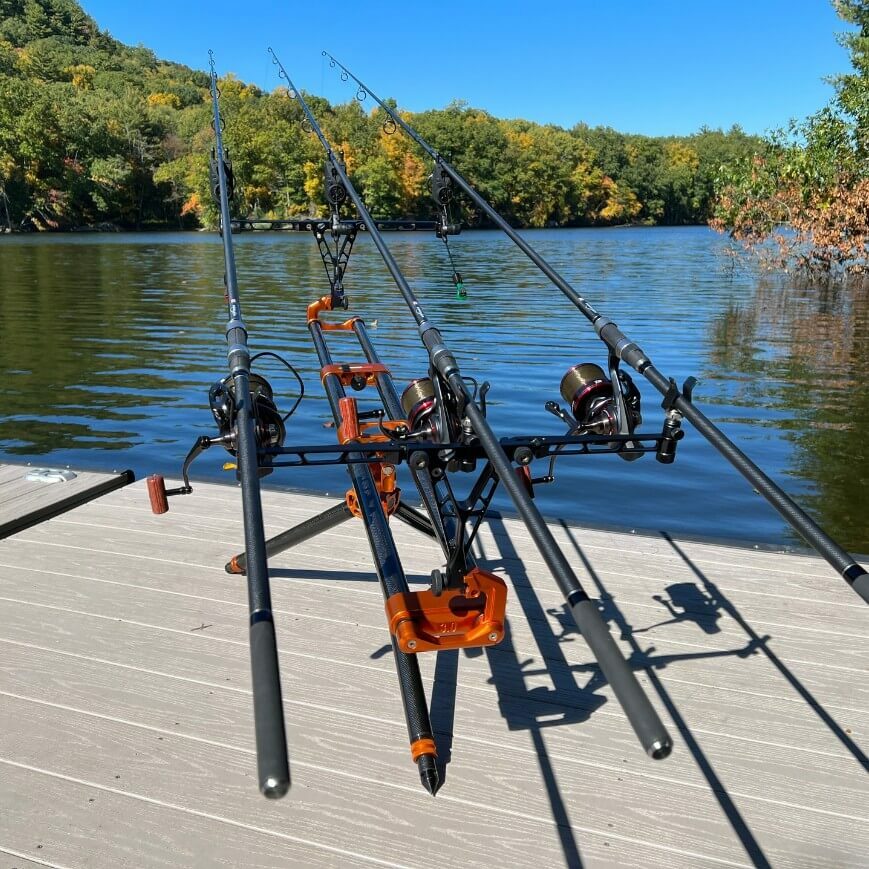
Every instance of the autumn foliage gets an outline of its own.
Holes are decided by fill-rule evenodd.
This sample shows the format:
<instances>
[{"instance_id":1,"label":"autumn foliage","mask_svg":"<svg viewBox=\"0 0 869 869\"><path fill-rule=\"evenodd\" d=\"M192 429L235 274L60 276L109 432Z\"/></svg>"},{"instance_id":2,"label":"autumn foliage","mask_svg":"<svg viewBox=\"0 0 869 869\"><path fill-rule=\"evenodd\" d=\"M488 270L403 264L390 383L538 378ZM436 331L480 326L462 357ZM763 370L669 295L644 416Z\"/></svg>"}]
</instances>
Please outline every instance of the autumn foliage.
<instances>
[{"instance_id":1,"label":"autumn foliage","mask_svg":"<svg viewBox=\"0 0 869 869\"><path fill-rule=\"evenodd\" d=\"M793 122L789 129L771 136L760 152L723 170L718 180L718 194L712 226L731 235L774 266L793 267L812 276L848 277L869 274L869 83L869 0L838 0L834 3L841 17L858 28L841 35L841 41L851 53L854 72L832 79L837 93L831 105L802 122Z\"/></svg>"},{"instance_id":2,"label":"autumn foliage","mask_svg":"<svg viewBox=\"0 0 869 869\"><path fill-rule=\"evenodd\" d=\"M210 98L206 73L161 60L145 47L128 48L102 31L74 0L0 0L0 228L64 229L106 223L125 228L213 225L217 214L209 192L208 163L212 145ZM760 141L736 128L726 132L705 129L685 137L647 137L579 123L570 129L496 117L458 101L443 108L404 116L484 194L513 225L533 227L590 225L703 223L711 214L714 179L721 168L758 149ZM235 213L274 218L322 213L323 156L319 144L303 127L297 103L280 87L269 93L227 74L220 82L222 108L227 124L225 138L233 161L236 186ZM330 140L343 152L349 173L376 217L430 217L433 209L427 186L432 164L408 138L390 127L382 110L357 100L351 89L346 103L335 105L311 95L309 101ZM456 217L471 225L482 225L482 216L465 205Z\"/></svg>"}]
</instances>

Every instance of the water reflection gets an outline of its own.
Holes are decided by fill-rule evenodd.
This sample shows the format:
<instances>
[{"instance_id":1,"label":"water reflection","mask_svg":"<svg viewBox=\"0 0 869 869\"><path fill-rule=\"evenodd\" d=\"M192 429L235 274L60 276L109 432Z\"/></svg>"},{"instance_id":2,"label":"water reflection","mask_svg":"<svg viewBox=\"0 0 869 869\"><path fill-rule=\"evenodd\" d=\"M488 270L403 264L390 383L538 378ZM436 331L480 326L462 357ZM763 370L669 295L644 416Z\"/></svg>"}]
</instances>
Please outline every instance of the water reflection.
<instances>
[{"instance_id":1,"label":"water reflection","mask_svg":"<svg viewBox=\"0 0 869 869\"><path fill-rule=\"evenodd\" d=\"M732 267L721 238L699 227L682 229L534 231L528 237L566 278L648 352L660 370L679 379L700 376L696 399L723 428L851 549L869 551L866 516L867 450L858 435L869 414L866 379L867 299L857 291L805 290ZM0 419L0 455L92 467L132 467L139 475L156 471L175 475L192 440L212 427L206 399L209 384L224 373L222 257L217 237L203 233L129 236L0 238L0 368L3 372L4 415ZM425 234L390 235L389 243L432 320L439 325L469 375L493 381L489 415L498 433L560 433L561 425L543 410L568 366L583 361L606 362L600 344L585 321L505 238L494 232L465 233L451 244L470 297L457 302L442 244ZM695 433L689 432L673 467L660 466L649 457L629 465L614 457L562 460L557 485L538 488L538 503L545 514L580 522L764 541L790 540L777 515ZM304 306L323 291L323 270L312 238L294 234L236 236L242 302L254 349L284 353L301 371L310 395L292 421L289 437L296 442L330 442L335 433L322 427L330 419L305 323ZM368 237L359 238L345 279L352 311L369 321L372 337L399 384L425 372L426 360L406 309ZM268 482L333 493L347 488L343 469L277 473ZM294 395L294 382L278 364L264 359L263 368L279 395ZM648 428L661 423L660 396L640 382ZM197 475L228 479L220 470L224 455L206 454L195 468Z\"/></svg>"},{"instance_id":2,"label":"water reflection","mask_svg":"<svg viewBox=\"0 0 869 869\"><path fill-rule=\"evenodd\" d=\"M761 279L750 304L732 305L716 319L712 331L711 361L721 369L717 377L737 380L740 372L752 374L741 379L738 394L741 404L767 409L774 421L767 421L787 433L793 447L788 473L813 484L802 499L827 528L834 529L859 552L866 552L869 535L865 495L869 454L865 436L869 411L869 286L808 286L797 283L782 285Z\"/></svg>"}]
</instances>

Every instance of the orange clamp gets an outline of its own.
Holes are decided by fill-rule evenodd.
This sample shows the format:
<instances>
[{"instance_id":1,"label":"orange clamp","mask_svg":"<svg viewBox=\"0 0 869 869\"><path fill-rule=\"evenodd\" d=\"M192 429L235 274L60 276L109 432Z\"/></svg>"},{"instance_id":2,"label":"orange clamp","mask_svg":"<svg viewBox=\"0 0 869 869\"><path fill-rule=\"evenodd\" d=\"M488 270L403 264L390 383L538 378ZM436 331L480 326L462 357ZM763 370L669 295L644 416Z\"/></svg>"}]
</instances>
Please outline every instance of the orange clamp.
<instances>
[{"instance_id":1,"label":"orange clamp","mask_svg":"<svg viewBox=\"0 0 869 869\"><path fill-rule=\"evenodd\" d=\"M381 432L374 434L365 434L370 426L379 427L378 423L359 424L356 399L352 397L344 397L339 400L341 420L338 430L338 439L341 444L353 442L388 442L390 438ZM396 476L394 464L378 461L368 465L374 479L384 512L388 518L397 510L400 499L400 490L396 486ZM351 488L345 493L345 501L352 514L358 518L362 518L362 513L355 490ZM402 423L384 423L394 426Z\"/></svg>"},{"instance_id":2,"label":"orange clamp","mask_svg":"<svg viewBox=\"0 0 869 869\"><path fill-rule=\"evenodd\" d=\"M401 651L411 653L456 648L480 647L493 645L503 640L507 592L507 587L502 578L474 566L464 578L465 589L446 590L437 597L432 591L402 592L390 596L385 604L390 630L395 637Z\"/></svg>"},{"instance_id":3,"label":"orange clamp","mask_svg":"<svg viewBox=\"0 0 869 869\"><path fill-rule=\"evenodd\" d=\"M380 497L382 507L387 517L391 516L397 508L400 501L401 490L396 487L396 477L394 465L387 463L374 463L369 465ZM345 495L345 502L353 515L358 518L362 518L362 511L359 505L355 489L349 488Z\"/></svg>"},{"instance_id":4,"label":"orange clamp","mask_svg":"<svg viewBox=\"0 0 869 869\"><path fill-rule=\"evenodd\" d=\"M324 331L352 331L353 325L356 320L361 319L358 317L353 317L341 323L339 323L319 320L320 314L324 311L332 311L332 301L331 296L324 296L307 306L307 320L308 324L314 321L318 322Z\"/></svg>"},{"instance_id":5,"label":"orange clamp","mask_svg":"<svg viewBox=\"0 0 869 869\"><path fill-rule=\"evenodd\" d=\"M389 369L383 363L361 363L357 364L343 363L338 363L325 366L321 368L321 382L329 375L337 376L343 387L351 386L361 377L366 385L374 385L376 381L376 376L381 374L390 375Z\"/></svg>"},{"instance_id":6,"label":"orange clamp","mask_svg":"<svg viewBox=\"0 0 869 869\"><path fill-rule=\"evenodd\" d=\"M339 399L339 407L341 418L337 434L339 443L344 444L354 441L366 443L389 442L391 438L387 432L395 433L396 437L399 430L409 428L406 420L389 421L381 420L370 422L360 423L357 412L357 404L355 398L348 396Z\"/></svg>"}]
</instances>

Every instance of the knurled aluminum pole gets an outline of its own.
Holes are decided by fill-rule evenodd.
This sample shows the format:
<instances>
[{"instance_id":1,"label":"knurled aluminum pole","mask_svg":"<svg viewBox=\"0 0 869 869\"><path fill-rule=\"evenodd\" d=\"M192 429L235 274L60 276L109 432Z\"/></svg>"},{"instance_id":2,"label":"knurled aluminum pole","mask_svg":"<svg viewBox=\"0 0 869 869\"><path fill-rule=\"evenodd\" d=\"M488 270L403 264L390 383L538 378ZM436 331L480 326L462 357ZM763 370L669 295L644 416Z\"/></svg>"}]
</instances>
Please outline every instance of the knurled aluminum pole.
<instances>
[{"instance_id":1,"label":"knurled aluminum pole","mask_svg":"<svg viewBox=\"0 0 869 869\"><path fill-rule=\"evenodd\" d=\"M429 517L431 528L443 551L448 563L451 556L449 541L455 539L457 518L442 515L438 507L440 500L436 490L438 487L426 473L422 473L411 467L410 472ZM390 375L376 374L376 385L388 417L393 421L404 420L404 413L393 380ZM353 327L367 360L372 363L381 363L380 358L361 319L355 319Z\"/></svg>"},{"instance_id":2,"label":"knurled aluminum pole","mask_svg":"<svg viewBox=\"0 0 869 869\"><path fill-rule=\"evenodd\" d=\"M364 462L353 460L362 458L360 453L350 453L347 468L355 491L378 578L385 599L397 594L409 592L409 587L370 466ZM394 636L390 635L411 747L423 740L433 742L433 734L418 661L415 655L401 651ZM434 795L441 784L434 754L426 752L419 755L416 762L422 784L430 794ZM346 394L336 374L327 374L322 380L337 429L342 424L340 401ZM332 358L319 323L315 320L308 324L321 368L332 364Z\"/></svg>"}]
</instances>

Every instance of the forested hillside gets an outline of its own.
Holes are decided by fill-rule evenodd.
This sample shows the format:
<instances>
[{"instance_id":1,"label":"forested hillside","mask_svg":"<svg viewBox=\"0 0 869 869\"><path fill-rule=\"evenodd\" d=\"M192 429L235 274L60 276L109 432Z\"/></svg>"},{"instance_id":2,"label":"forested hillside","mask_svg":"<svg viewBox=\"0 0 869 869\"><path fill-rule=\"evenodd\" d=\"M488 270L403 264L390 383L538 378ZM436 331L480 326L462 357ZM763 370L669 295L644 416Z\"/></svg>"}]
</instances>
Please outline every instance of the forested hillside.
<instances>
[{"instance_id":1,"label":"forested hillside","mask_svg":"<svg viewBox=\"0 0 869 869\"><path fill-rule=\"evenodd\" d=\"M160 60L146 47L127 47L109 36L72 0L0 0L0 227L62 229L107 223L124 228L196 226L213 222L207 170L211 139L207 73ZM600 225L639 222L676 224L704 222L711 214L714 181L721 168L755 152L759 141L736 128L727 132L703 130L690 137L652 138L578 124L570 130L518 120L503 120L457 102L443 109L407 115L408 120L456 165L507 218L522 226ZM238 214L284 215L321 213L322 157L316 142L303 130L295 103L280 89L268 94L229 75L221 81L227 143L234 161ZM354 99L350 90L348 103L333 106L316 96L310 100L329 137L343 150L349 170L376 216L423 216L431 213L426 180L430 167L404 136L383 129L383 114ZM479 216L463 215L473 225Z\"/></svg>"}]
</instances>

